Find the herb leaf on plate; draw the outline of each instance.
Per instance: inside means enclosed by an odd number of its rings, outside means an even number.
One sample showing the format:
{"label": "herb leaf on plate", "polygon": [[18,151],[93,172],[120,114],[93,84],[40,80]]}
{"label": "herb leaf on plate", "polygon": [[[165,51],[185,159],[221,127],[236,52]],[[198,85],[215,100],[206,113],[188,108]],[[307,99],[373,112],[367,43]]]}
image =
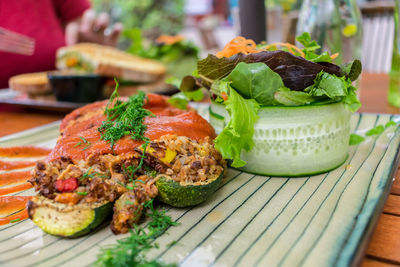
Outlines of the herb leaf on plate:
{"label": "herb leaf on plate", "polygon": [[352,145],[356,145],[362,143],[365,139],[366,138],[357,134],[352,133],[350,136],[349,144]]}
{"label": "herb leaf on plate", "polygon": [[384,132],[385,128],[383,125],[377,125],[377,126],[367,131],[365,135],[367,136],[378,135],[379,135]]}

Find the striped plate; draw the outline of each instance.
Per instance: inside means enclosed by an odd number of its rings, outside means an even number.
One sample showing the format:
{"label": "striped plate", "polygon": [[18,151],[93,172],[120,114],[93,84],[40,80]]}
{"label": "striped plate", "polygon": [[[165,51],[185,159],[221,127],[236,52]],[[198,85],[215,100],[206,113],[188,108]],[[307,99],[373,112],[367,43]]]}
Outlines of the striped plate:
{"label": "striped plate", "polygon": [[[345,164],[333,171],[319,176],[289,179],[258,176],[230,169],[224,183],[207,203],[192,208],[180,209],[167,207],[168,213],[180,225],[169,228],[167,232],[156,240],[160,247],[148,253],[149,258],[161,258],[167,262],[176,262],[183,266],[251,266],[255,265],[264,266],[345,266],[356,263],[363,255],[364,249],[376,222],[392,183],[394,171],[397,166],[397,156],[400,139],[399,131],[394,126],[385,130],[383,134],[369,138],[360,145],[351,147],[350,156]],[[84,266],[93,263],[101,246],[114,243],[123,236],[114,236],[106,226],[95,233],[77,239],[62,239],[45,234],[30,221],[27,220],[0,227],[0,266]],[[50,147],[54,146],[58,133],[58,122],[42,127],[0,139],[0,146],[28,145],[29,144]],[[400,119],[389,115],[363,114],[355,114],[352,118],[352,128],[354,132],[363,133],[375,125],[384,124],[392,119]],[[33,194],[32,189],[18,194],[23,195]]]}

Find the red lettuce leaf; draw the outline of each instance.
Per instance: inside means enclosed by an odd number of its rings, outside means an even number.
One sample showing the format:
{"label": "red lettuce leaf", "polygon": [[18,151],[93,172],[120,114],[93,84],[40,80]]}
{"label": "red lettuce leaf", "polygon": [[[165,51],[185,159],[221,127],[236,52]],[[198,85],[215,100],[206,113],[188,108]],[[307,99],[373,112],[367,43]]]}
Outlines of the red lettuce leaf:
{"label": "red lettuce leaf", "polygon": [[265,51],[246,55],[241,53],[240,53],[228,58],[218,58],[213,55],[208,55],[208,57],[198,62],[198,74],[202,81],[202,86],[209,87],[213,81],[221,79],[228,75],[235,67],[239,62],[252,63],[260,62],[264,63],[275,72],[279,74],[285,86],[292,90],[301,91],[314,83],[314,80],[318,74],[322,71],[326,72],[330,74],[334,74],[339,77],[344,76],[344,74],[340,67],[334,64],[326,62],[320,62],[316,63],[294,55],[288,52],[279,50],[275,51]]}

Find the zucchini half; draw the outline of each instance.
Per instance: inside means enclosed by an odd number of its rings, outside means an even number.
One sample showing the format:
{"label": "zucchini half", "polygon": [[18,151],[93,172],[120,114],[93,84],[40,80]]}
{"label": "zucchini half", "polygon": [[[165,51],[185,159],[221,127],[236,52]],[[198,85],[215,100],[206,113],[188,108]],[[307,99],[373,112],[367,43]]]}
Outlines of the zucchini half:
{"label": "zucchini half", "polygon": [[[277,106],[270,106],[260,108],[253,138],[255,145],[251,152],[242,151],[240,158],[248,163],[239,169],[251,173],[272,176],[309,176],[329,171],[341,165],[348,157],[351,112],[346,109],[342,103],[334,103],[323,105],[314,105],[287,107]],[[210,123],[219,134],[228,123],[230,119],[229,115],[224,105],[212,102],[210,108]]]}
{"label": "zucchini half", "polygon": [[214,175],[210,177],[206,181],[193,184],[181,183],[175,181],[171,178],[167,176],[160,175],[159,179],[155,182],[158,190],[158,199],[163,202],[172,206],[177,207],[184,207],[196,205],[201,203],[208,199],[218,188],[222,181],[223,180],[224,172],[219,175]]}
{"label": "zucchini half", "polygon": [[52,235],[71,238],[79,237],[88,233],[98,227],[112,211],[113,203],[107,202],[88,204],[84,204],[70,205],[53,201],[53,200],[40,196],[36,196],[28,202],[27,206],[30,219],[45,232]]}

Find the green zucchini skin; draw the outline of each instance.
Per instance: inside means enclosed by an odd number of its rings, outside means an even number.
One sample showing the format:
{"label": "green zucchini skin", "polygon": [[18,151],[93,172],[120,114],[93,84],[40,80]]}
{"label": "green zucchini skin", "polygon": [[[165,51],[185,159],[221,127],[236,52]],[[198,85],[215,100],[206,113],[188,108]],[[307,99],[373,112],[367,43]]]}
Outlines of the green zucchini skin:
{"label": "green zucchini skin", "polygon": [[30,219],[40,228],[45,232],[51,235],[69,238],[74,238],[82,236],[90,232],[95,229],[112,213],[113,203],[109,202],[89,204],[84,204],[70,205],[59,203],[41,196],[37,196],[28,202],[27,207]]}
{"label": "green zucchini skin", "polygon": [[[350,118],[351,112],[346,109],[342,103],[330,103],[332,104],[288,107],[275,106],[267,107],[261,107],[258,113],[259,118],[255,126],[255,132],[253,138],[255,145],[251,152],[242,151],[241,158],[248,163],[239,169],[246,172],[270,176],[294,177],[315,175],[329,171],[338,167],[344,163],[348,156],[350,129]],[[219,134],[230,120],[229,115],[224,106],[212,101],[210,108],[210,122]]]}
{"label": "green zucchini skin", "polygon": [[205,201],[217,190],[223,179],[224,173],[223,173],[216,178],[212,179],[211,178],[209,183],[198,185],[183,185],[171,179],[164,176],[160,176],[156,183],[158,190],[158,200],[159,200],[174,207],[184,207],[193,206],[201,203]]}

